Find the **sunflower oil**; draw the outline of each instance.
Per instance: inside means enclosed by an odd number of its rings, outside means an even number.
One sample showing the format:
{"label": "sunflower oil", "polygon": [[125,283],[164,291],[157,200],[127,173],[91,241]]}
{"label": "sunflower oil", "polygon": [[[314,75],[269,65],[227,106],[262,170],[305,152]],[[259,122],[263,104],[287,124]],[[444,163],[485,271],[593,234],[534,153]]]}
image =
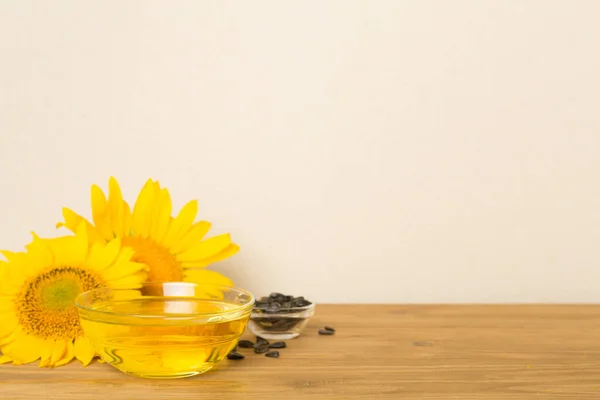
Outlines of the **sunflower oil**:
{"label": "sunflower oil", "polygon": [[175,378],[195,375],[207,371],[226,356],[233,348],[244,330],[249,318],[249,313],[240,314],[230,311],[240,307],[224,301],[169,297],[155,297],[149,296],[132,300],[114,301],[104,304],[97,304],[91,313],[81,312],[80,317],[82,328],[97,352],[104,361],[124,372],[138,376],[152,378]]}

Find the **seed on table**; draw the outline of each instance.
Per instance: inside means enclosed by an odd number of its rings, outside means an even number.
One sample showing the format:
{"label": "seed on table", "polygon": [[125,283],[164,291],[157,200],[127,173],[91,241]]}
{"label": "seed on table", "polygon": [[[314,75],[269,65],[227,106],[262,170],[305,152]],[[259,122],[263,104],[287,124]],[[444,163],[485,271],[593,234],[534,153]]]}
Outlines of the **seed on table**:
{"label": "seed on table", "polygon": [[256,339],[256,345],[263,344],[267,344],[268,346],[269,342],[269,341],[259,336],[257,336]]}
{"label": "seed on table", "polygon": [[321,335],[332,335],[336,332],[332,331],[325,329],[321,329],[317,332]]}
{"label": "seed on table", "polygon": [[269,345],[267,344],[262,344],[258,345],[255,345],[254,348],[254,352],[257,354],[261,354],[265,353],[269,351]]}
{"label": "seed on table", "polygon": [[246,340],[240,340],[237,346],[241,348],[253,348],[254,344],[252,341]]}
{"label": "seed on table", "polygon": [[324,329],[332,332],[335,332],[335,329],[331,327],[327,326],[325,326]]}
{"label": "seed on table", "polygon": [[271,351],[273,352],[269,352],[264,355],[267,357],[274,358],[278,358],[279,356],[279,352],[277,351]]}
{"label": "seed on table", "polygon": [[281,341],[279,342],[272,343],[268,346],[272,349],[275,349],[286,348],[286,343]]}
{"label": "seed on table", "polygon": [[227,356],[228,359],[231,360],[241,360],[245,358],[245,356],[244,355],[234,351],[231,351]]}
{"label": "seed on table", "polygon": [[284,297],[284,295],[280,293],[274,292],[275,293],[271,293],[269,297],[273,299],[280,298],[280,297]]}

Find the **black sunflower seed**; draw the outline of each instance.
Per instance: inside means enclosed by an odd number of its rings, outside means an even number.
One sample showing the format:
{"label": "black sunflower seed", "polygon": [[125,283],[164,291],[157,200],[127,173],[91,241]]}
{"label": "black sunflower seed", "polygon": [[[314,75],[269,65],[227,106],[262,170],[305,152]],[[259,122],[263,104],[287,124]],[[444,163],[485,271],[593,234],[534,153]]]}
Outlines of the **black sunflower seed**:
{"label": "black sunflower seed", "polygon": [[279,342],[272,343],[268,346],[272,349],[277,349],[286,348],[286,343],[281,341]]}
{"label": "black sunflower seed", "polygon": [[269,345],[269,341],[259,336],[256,337],[256,342],[255,347],[256,345],[265,344]]}
{"label": "black sunflower seed", "polygon": [[254,352],[258,354],[262,354],[268,352],[269,350],[269,345],[267,344],[262,344],[258,345],[255,345],[254,348]]}
{"label": "black sunflower seed", "polygon": [[324,329],[332,332],[335,332],[335,329],[331,327],[327,326],[325,326]]}
{"label": "black sunflower seed", "polygon": [[274,358],[278,358],[279,356],[279,352],[277,351],[271,351],[273,352],[269,352],[264,355],[267,357]]}
{"label": "black sunflower seed", "polygon": [[317,332],[321,335],[332,335],[336,332],[332,331],[325,329],[321,329]]}
{"label": "black sunflower seed", "polygon": [[284,295],[280,293],[274,292],[275,293],[271,293],[269,297],[272,299],[276,299],[282,297],[284,297]]}
{"label": "black sunflower seed", "polygon": [[244,355],[234,351],[231,351],[227,356],[228,359],[231,360],[241,360],[245,358],[245,356]]}
{"label": "black sunflower seed", "polygon": [[238,343],[238,347],[243,348],[253,348],[254,344],[252,341],[246,340],[240,340]]}

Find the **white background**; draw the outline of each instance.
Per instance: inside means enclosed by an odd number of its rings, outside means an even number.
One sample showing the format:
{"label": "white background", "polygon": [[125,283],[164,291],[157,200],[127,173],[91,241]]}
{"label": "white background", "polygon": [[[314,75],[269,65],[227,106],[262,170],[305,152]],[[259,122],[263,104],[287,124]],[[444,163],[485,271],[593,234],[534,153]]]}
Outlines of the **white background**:
{"label": "white background", "polygon": [[230,231],[243,251],[216,267],[259,295],[275,290],[304,296],[319,302],[598,302],[600,294],[600,1],[537,0],[409,1],[43,1],[2,0],[0,10],[0,248],[18,250],[30,239],[29,230],[52,236],[63,204],[89,215],[89,186],[95,182],[105,188],[110,174],[119,178],[131,203],[147,177],[157,178],[171,190],[177,208],[193,197],[200,200],[200,217],[214,222],[213,234]]}

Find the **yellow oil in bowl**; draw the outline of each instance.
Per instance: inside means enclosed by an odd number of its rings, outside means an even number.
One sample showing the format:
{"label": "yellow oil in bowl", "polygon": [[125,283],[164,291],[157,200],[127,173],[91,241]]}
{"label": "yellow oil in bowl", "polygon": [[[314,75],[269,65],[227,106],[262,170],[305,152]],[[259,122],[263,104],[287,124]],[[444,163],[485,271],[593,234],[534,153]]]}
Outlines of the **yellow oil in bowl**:
{"label": "yellow oil in bowl", "polygon": [[253,302],[252,295],[240,289],[182,283],[150,284],[136,290],[121,290],[99,289],[82,294],[77,300],[82,328],[97,352],[105,362],[128,374],[149,378],[178,378],[196,375],[207,371],[224,358],[233,348],[248,323]]}

